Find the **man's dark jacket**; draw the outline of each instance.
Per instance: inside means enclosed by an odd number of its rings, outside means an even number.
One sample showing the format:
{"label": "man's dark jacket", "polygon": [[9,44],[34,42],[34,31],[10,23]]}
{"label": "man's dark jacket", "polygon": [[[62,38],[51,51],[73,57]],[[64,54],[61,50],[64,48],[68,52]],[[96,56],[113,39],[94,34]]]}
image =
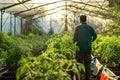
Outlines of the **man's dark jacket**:
{"label": "man's dark jacket", "polygon": [[97,37],[97,35],[93,27],[89,25],[85,22],[82,23],[82,24],[76,27],[73,40],[74,42],[78,42],[77,43],[78,48],[79,46],[80,52],[91,52],[92,48],[92,43]]}

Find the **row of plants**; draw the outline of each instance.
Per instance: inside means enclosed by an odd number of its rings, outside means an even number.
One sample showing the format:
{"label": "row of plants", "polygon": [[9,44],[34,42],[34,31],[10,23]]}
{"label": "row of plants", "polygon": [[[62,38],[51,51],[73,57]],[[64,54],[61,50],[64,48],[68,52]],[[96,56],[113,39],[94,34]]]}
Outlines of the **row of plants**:
{"label": "row of plants", "polygon": [[98,35],[98,36],[97,40],[93,43],[93,52],[95,56],[100,56],[103,61],[107,63],[115,63],[114,67],[115,66],[120,66],[120,36],[110,35]]}
{"label": "row of plants", "polygon": [[[66,32],[62,33],[59,33],[51,35],[51,36],[46,34],[40,35],[29,33],[30,34],[26,36],[24,35],[10,36],[1,32],[0,33],[0,66],[6,66],[9,70],[13,70],[16,71],[16,76],[17,80],[21,79],[21,78],[25,80],[31,79],[34,80],[55,80],[56,78],[59,80],[70,80],[71,76],[71,74],[74,75],[79,73],[79,71],[81,71],[85,72],[84,66],[76,61],[74,58],[75,56],[74,52],[78,49],[75,43],[73,43],[72,38],[73,37],[72,34]],[[97,41],[93,42],[93,52],[95,56],[100,56],[104,62],[105,61],[107,63],[115,63],[115,65],[120,66],[120,58],[119,60],[120,54],[120,36],[110,35],[98,35]],[[72,68],[74,64],[78,66],[78,68]]]}
{"label": "row of plants", "polygon": [[[76,61],[74,58],[75,56],[75,54],[74,54],[77,48],[75,43],[73,43],[71,34],[66,32],[64,33],[59,33],[51,35],[51,36],[46,34],[40,35],[30,33],[26,36],[24,35],[10,36],[1,32],[0,33],[0,65],[1,67],[5,66],[11,71],[16,71],[16,79],[18,80],[22,79],[27,80],[31,79],[34,80],[55,80],[56,78],[59,80],[70,80],[72,75],[78,74],[79,72],[80,71],[85,72],[84,66]],[[72,69],[73,65],[77,65],[77,68],[73,68]]]}
{"label": "row of plants", "polygon": [[5,66],[6,67],[10,70],[12,70],[16,71],[18,67],[17,63],[18,63],[19,60],[23,57],[36,56],[42,53],[40,52],[43,51],[45,48],[44,44],[49,37],[50,36],[46,34],[40,35],[35,34],[37,35],[35,35],[31,33],[30,32],[27,36],[23,35],[19,35],[15,36],[14,37],[1,32],[0,33],[0,65],[1,67]]}
{"label": "row of plants", "polygon": [[[22,78],[24,80],[57,80],[55,79],[60,80],[71,80],[71,76],[76,74],[80,72],[79,71],[85,72],[85,69],[83,65],[77,62],[74,58],[75,52],[77,48],[75,43],[73,43],[72,39],[72,35],[68,33],[64,32],[66,33],[60,33],[51,35],[50,37],[45,44],[47,47],[44,53],[38,56],[34,57],[30,57],[24,58],[24,57],[20,60],[19,65],[20,63],[20,66],[17,71],[17,76],[16,74],[17,80],[18,80]],[[76,64],[78,68],[71,68]]]}

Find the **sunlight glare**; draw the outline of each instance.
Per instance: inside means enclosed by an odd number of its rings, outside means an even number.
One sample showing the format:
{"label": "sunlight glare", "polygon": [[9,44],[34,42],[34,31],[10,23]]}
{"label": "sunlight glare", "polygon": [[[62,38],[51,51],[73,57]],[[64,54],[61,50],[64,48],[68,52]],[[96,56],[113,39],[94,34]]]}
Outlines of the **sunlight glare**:
{"label": "sunlight glare", "polygon": [[[58,1],[58,3],[55,3],[55,4],[50,4],[50,5],[43,6],[44,9],[47,10],[53,9],[53,10],[50,11],[51,13],[52,11],[55,12],[55,11],[60,11],[60,12],[55,13],[51,15],[46,15],[46,20],[49,21],[51,16],[52,16],[52,19],[54,19],[54,20],[60,20],[62,18],[63,15],[62,14],[63,14],[63,12],[61,12],[61,8],[59,6],[65,5],[65,3],[64,2],[59,2],[60,0],[32,0],[33,3],[40,3],[40,4],[46,4],[47,3],[55,2]],[[38,6],[39,4],[34,4],[34,7],[36,5]],[[56,8],[57,6],[58,8]],[[55,7],[56,9],[54,9]],[[61,1],[63,1],[61,0]],[[47,12],[46,12],[47,13]]]}
{"label": "sunlight glare", "polygon": [[61,19],[63,15],[62,12],[57,12],[59,13],[55,13],[51,15],[47,15],[46,18],[47,21],[50,21],[50,18],[51,16],[53,20],[60,20]]}

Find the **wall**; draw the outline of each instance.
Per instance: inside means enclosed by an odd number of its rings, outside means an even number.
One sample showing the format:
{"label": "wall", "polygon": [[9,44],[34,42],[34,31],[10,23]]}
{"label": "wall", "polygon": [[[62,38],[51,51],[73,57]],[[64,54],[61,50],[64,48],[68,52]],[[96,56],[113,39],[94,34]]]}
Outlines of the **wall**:
{"label": "wall", "polygon": [[[1,11],[0,13],[0,30],[3,32],[7,33],[12,32],[12,35],[20,34],[21,32],[21,18],[20,17],[16,17],[13,15],[7,13],[3,13],[2,16],[4,18],[1,18]],[[1,29],[2,27],[2,31]],[[2,22],[1,23],[1,21],[2,21]]]}

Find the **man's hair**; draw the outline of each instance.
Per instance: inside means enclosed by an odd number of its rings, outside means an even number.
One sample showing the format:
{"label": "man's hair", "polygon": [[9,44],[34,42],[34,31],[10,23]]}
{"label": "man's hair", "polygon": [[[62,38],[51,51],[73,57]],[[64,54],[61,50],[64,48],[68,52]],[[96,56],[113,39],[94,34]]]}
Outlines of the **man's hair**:
{"label": "man's hair", "polygon": [[86,15],[81,15],[80,18],[80,22],[86,22],[86,17],[87,19]]}

